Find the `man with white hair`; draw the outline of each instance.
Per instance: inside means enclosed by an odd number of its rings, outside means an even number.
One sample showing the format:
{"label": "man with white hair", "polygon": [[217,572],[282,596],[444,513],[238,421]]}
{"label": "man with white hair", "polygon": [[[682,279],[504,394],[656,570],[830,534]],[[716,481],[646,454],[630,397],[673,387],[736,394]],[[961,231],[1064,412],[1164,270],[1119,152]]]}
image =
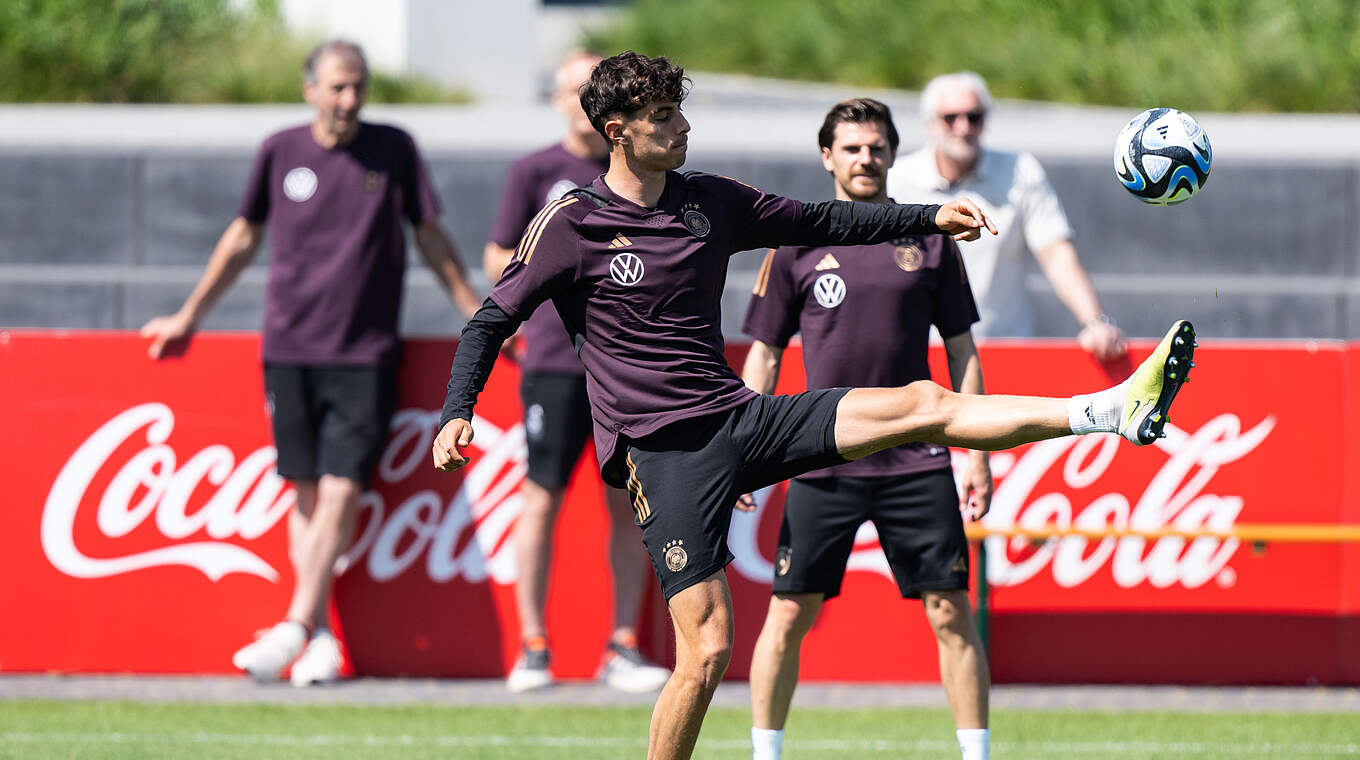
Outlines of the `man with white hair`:
{"label": "man with white hair", "polygon": [[1111,318],[1105,314],[1089,277],[1079,261],[1066,215],[1040,164],[1031,154],[985,150],[979,142],[993,102],[985,81],[972,71],[940,75],[927,84],[920,98],[928,145],[899,159],[889,174],[888,192],[902,202],[934,203],[963,196],[974,201],[1002,232],[997,236],[988,236],[960,245],[982,319],[972,330],[977,337],[1029,337],[1035,333],[1034,309],[1025,285],[1025,253],[1032,253],[1058,296],[1081,326],[1077,337],[1081,347],[1103,362],[1125,354],[1124,336]]}

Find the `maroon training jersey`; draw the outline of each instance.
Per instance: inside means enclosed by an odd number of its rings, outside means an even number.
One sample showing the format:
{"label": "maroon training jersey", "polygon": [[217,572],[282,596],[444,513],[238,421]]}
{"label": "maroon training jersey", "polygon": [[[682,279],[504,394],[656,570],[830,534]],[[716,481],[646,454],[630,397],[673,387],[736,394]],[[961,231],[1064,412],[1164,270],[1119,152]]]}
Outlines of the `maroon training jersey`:
{"label": "maroon training jersey", "polygon": [[599,179],[590,186],[609,201],[600,207],[592,198],[575,193],[546,206],[529,225],[512,261],[489,297],[513,318],[522,319],[551,298],[576,344],[585,369],[600,462],[607,465],[620,435],[638,438],[675,421],[734,408],[755,396],[725,361],[719,305],[731,253],[790,242],[803,212],[799,202],[761,192],[735,180],[699,173],[669,173],[656,208],[645,208],[617,196]]}
{"label": "maroon training jersey", "polygon": [[257,155],[238,214],[252,223],[266,223],[271,254],[263,332],[263,358],[277,363],[358,365],[394,362],[399,350],[397,330],[405,268],[404,216],[415,226],[438,216],[440,207],[413,139],[399,128],[363,122],[353,142],[329,150],[317,144],[308,125],[281,131],[266,139]]}
{"label": "maroon training jersey", "polygon": [[[946,338],[965,332],[979,317],[956,244],[947,235],[924,235],[874,245],[835,247],[787,247],[769,251],[760,271],[742,328],[745,333],[769,345],[783,349],[795,333],[801,332],[807,383],[809,389],[839,387],[895,387],[931,377],[926,354],[931,324]],[[887,449],[849,463],[807,473],[804,478],[882,476],[934,470],[951,466],[946,447],[917,443]]]}
{"label": "maroon training jersey", "polygon": [[[534,215],[547,204],[560,198],[569,190],[589,184],[608,169],[608,157],[583,158],[570,153],[560,143],[521,158],[511,166],[490,237],[491,242],[503,248],[514,248]],[[560,317],[549,303],[536,310],[521,328],[525,346],[522,367],[525,371],[546,372],[583,373],[584,369]]]}

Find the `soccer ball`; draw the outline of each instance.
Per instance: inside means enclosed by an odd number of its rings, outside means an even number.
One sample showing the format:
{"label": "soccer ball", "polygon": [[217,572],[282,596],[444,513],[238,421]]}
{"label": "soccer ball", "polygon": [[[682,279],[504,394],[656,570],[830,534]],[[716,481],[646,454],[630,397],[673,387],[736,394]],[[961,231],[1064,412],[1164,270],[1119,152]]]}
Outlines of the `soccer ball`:
{"label": "soccer ball", "polygon": [[1117,137],[1114,154],[1115,175],[1125,188],[1142,202],[1158,205],[1174,205],[1187,200],[1203,187],[1209,175],[1212,161],[1212,149],[1206,133],[1191,116],[1173,108],[1152,108],[1138,115],[1126,124]]}

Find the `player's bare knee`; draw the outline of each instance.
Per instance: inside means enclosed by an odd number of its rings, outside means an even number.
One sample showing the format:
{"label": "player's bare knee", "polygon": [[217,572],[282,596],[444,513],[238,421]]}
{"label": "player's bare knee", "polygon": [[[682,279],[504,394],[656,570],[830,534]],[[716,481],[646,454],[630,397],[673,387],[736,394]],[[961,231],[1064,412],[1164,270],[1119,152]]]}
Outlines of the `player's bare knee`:
{"label": "player's bare knee", "polygon": [[927,617],[938,638],[945,640],[949,639],[964,640],[971,638],[974,634],[974,625],[966,591],[927,592],[923,599]]}
{"label": "player's bare knee", "polygon": [[913,438],[925,433],[933,432],[942,429],[947,421],[945,400],[950,393],[934,382],[926,380],[919,380],[899,388],[897,411],[899,425],[905,431],[911,432]]}
{"label": "player's bare knee", "polygon": [[769,613],[770,622],[782,643],[799,640],[808,633],[816,619],[821,605],[821,596],[810,594],[782,594],[772,597]]}

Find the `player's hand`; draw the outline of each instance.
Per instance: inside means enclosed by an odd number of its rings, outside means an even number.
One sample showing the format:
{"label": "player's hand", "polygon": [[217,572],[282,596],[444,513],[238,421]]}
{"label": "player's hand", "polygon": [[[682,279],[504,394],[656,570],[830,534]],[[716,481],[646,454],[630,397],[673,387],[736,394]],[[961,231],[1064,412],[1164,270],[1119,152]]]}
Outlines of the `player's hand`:
{"label": "player's hand", "polygon": [[1093,320],[1085,325],[1077,337],[1080,346],[1100,362],[1106,362],[1125,354],[1127,349],[1123,333],[1118,327],[1111,323],[1099,320]]}
{"label": "player's hand", "polygon": [[971,241],[979,238],[984,228],[994,235],[998,234],[998,230],[991,221],[974,202],[964,198],[942,204],[935,218],[936,225],[944,232],[951,235],[955,241]]}
{"label": "player's hand", "polygon": [[434,466],[441,471],[451,472],[467,464],[471,460],[460,452],[470,445],[474,436],[472,425],[467,419],[455,418],[446,423],[435,438],[432,449]]}
{"label": "player's hand", "polygon": [[739,497],[735,505],[736,510],[747,512],[752,512],[756,510],[758,505],[752,493],[746,493]]}
{"label": "player's hand", "polygon": [[185,316],[177,314],[153,318],[140,328],[140,335],[145,338],[151,338],[152,342],[148,349],[148,354],[153,360],[183,354],[187,349],[195,328],[191,320]]}
{"label": "player's hand", "polygon": [[959,506],[961,514],[968,520],[975,522],[979,520],[989,511],[993,490],[992,476],[987,452],[970,452],[968,465],[964,469],[962,482],[959,486]]}

